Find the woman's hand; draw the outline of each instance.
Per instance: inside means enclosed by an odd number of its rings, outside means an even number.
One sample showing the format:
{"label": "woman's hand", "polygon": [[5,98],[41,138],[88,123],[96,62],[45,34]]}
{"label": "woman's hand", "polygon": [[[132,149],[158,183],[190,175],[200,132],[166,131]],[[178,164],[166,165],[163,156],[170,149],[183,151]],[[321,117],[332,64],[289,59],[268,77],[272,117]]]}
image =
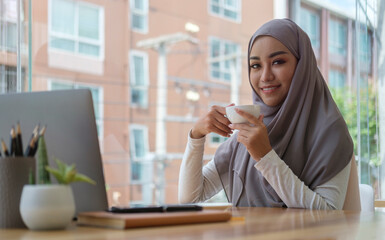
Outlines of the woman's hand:
{"label": "woman's hand", "polygon": [[[210,108],[209,112],[199,119],[192,129],[191,132],[191,137],[196,139],[201,138],[205,136],[209,133],[213,132],[225,137],[229,137],[232,131],[228,126],[230,122],[226,116],[225,118],[226,111],[226,107],[216,106],[215,105]],[[232,106],[235,104],[231,104],[228,106]]]}
{"label": "woman's hand", "polygon": [[257,161],[258,161],[268,153],[272,150],[268,136],[267,129],[263,122],[263,115],[260,115],[258,118],[246,112],[239,109],[235,109],[237,113],[246,119],[250,123],[229,124],[229,128],[239,130],[237,140],[245,146],[252,157]]}

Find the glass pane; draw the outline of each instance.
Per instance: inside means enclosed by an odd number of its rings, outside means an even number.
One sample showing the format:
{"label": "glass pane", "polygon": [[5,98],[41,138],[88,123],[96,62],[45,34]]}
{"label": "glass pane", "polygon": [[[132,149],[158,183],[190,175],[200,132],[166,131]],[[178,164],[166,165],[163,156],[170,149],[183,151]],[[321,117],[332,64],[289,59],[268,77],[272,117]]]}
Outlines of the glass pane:
{"label": "glass pane", "polygon": [[79,36],[93,39],[98,40],[99,38],[99,10],[96,8],[80,5],[79,8]]}
{"label": "glass pane", "polygon": [[55,48],[71,52],[74,52],[75,50],[75,42],[72,40],[63,39],[52,37],[50,42],[50,46],[53,48]]}
{"label": "glass pane", "polygon": [[145,152],[144,143],[145,145],[144,138],[144,134],[143,130],[135,129],[133,131],[134,139],[135,153],[135,157],[140,158],[145,156]]}
{"label": "glass pane", "polygon": [[235,20],[237,19],[237,12],[225,9],[224,12],[224,14],[225,16]]}
{"label": "glass pane", "polygon": [[[9,23],[5,23],[4,27],[4,31],[6,39],[6,41],[4,45],[6,50],[10,52],[16,52],[17,38],[17,24],[8,22]],[[0,34],[1,36],[5,36],[1,34]]]}
{"label": "glass pane", "polygon": [[143,86],[145,85],[144,74],[144,61],[143,57],[135,56],[133,57],[134,63],[135,80],[134,78],[133,81],[135,85],[136,86]]}
{"label": "glass pane", "polygon": [[236,8],[237,6],[237,1],[239,0],[225,0],[225,6],[227,7]]}
{"label": "glass pane", "polygon": [[141,180],[142,176],[141,171],[142,167],[140,162],[132,162],[131,167],[131,179],[134,180]]}
{"label": "glass pane", "polygon": [[140,30],[144,30],[145,26],[145,17],[141,15],[135,14],[133,14],[132,25],[133,28],[136,29]]}
{"label": "glass pane", "polygon": [[90,44],[83,43],[79,43],[79,53],[87,55],[92,56],[98,57],[99,56],[100,48],[99,46]]}
{"label": "glass pane", "polygon": [[145,0],[134,0],[134,8],[141,10],[145,10],[144,1]]}
{"label": "glass pane", "polygon": [[51,82],[51,90],[65,90],[72,89],[74,88],[73,84],[64,83],[58,82]]}
{"label": "glass pane", "polygon": [[211,11],[218,14],[220,13],[220,7],[213,5],[211,7]]}
{"label": "glass pane", "polygon": [[135,104],[140,104],[138,105],[144,106],[145,104],[145,95],[146,91],[138,89],[131,89],[131,102]]}
{"label": "glass pane", "polygon": [[51,22],[52,31],[60,33],[75,35],[75,4],[73,1],[61,0],[52,0]]}
{"label": "glass pane", "polygon": [[212,40],[211,43],[211,57],[215,57],[220,55],[220,42],[216,40]]}

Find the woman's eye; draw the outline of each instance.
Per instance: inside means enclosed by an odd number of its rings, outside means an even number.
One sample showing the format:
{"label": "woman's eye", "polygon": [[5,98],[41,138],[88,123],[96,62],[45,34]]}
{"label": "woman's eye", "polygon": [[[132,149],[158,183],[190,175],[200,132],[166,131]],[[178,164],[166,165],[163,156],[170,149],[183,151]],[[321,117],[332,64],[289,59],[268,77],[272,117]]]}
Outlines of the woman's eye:
{"label": "woman's eye", "polygon": [[283,60],[275,60],[274,62],[273,60],[273,65],[278,65],[283,64],[286,62]]}
{"label": "woman's eye", "polygon": [[250,67],[254,69],[256,69],[260,68],[260,64],[251,64]]}

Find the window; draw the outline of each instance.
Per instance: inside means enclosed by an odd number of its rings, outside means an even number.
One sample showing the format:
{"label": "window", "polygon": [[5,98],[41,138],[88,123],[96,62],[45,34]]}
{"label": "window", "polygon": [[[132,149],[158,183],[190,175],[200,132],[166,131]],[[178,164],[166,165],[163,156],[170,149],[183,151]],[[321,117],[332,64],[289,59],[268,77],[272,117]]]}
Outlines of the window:
{"label": "window", "polygon": [[144,180],[144,175],[142,162],[146,160],[146,158],[148,155],[148,131],[146,126],[142,125],[136,125],[134,124],[130,126],[130,141],[131,155],[133,160],[131,164],[131,180],[136,181],[140,181]]}
{"label": "window", "polygon": [[342,22],[331,19],[330,18],[329,25],[329,53],[331,53],[341,55],[346,55],[347,39],[347,28]]}
{"label": "window", "polygon": [[71,53],[78,55],[102,59],[104,58],[104,15],[103,8],[95,5],[79,1],[63,0],[50,0],[49,23],[49,50],[57,50]]}
{"label": "window", "polygon": [[372,46],[371,41],[371,37],[369,34],[369,32],[365,31],[365,32],[361,30],[359,34],[359,54],[360,68],[361,72],[365,72],[370,73],[371,59],[371,50]]}
{"label": "window", "polygon": [[240,64],[238,55],[240,54],[240,46],[234,43],[216,38],[211,38],[209,42],[210,42],[210,55],[211,59],[210,70],[210,77],[214,79],[226,82],[231,82],[232,76],[232,67],[237,74],[240,70]]}
{"label": "window", "polygon": [[330,69],[328,78],[329,76],[328,83],[329,87],[337,89],[341,89],[345,87],[345,82],[346,82],[345,78],[345,73],[337,70]]}
{"label": "window", "polygon": [[131,28],[135,31],[137,31],[143,33],[147,33],[148,31],[148,8],[149,8],[148,4],[148,0],[131,0]]}
{"label": "window", "polygon": [[134,50],[130,52],[130,80],[131,102],[132,105],[136,105],[142,107],[147,107],[148,103],[148,88],[149,82],[148,77],[149,79],[148,72],[148,57],[146,53]]}
{"label": "window", "polygon": [[102,139],[103,135],[103,92],[101,87],[87,85],[83,84],[66,82],[62,81],[50,81],[49,84],[49,90],[56,90],[77,89],[89,89],[91,92],[93,101],[95,117],[98,134],[98,137]]}
{"label": "window", "polygon": [[[17,42],[17,0],[2,0],[0,3],[0,50],[4,50],[10,52],[16,52]],[[21,20],[23,20],[23,14],[21,11]]]}
{"label": "window", "polygon": [[300,12],[300,22],[299,24],[302,29],[307,33],[310,39],[313,48],[316,49],[320,48],[320,18],[318,14],[317,13],[307,9],[301,7]]}
{"label": "window", "polygon": [[[15,92],[17,91],[17,70],[16,66],[12,66],[0,65],[0,93],[4,93]],[[25,73],[25,71],[23,67],[21,71],[22,75],[21,77],[22,81],[22,86],[21,88],[23,89]]]}
{"label": "window", "polygon": [[233,20],[239,22],[241,21],[241,1],[239,0],[210,0],[209,2],[209,6],[210,12],[211,14],[223,17],[227,19]]}

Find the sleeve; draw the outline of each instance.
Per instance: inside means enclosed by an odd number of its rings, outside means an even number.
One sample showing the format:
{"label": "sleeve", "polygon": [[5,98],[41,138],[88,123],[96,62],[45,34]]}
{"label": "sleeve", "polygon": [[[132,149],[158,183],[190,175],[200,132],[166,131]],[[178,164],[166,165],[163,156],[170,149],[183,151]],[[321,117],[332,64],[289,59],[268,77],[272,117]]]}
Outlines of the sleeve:
{"label": "sleeve", "polygon": [[180,203],[202,202],[212,197],[222,189],[222,185],[213,160],[212,160],[203,167],[203,158],[205,138],[197,139],[192,139],[189,132],[187,145],[182,161],[179,174],[178,197]]}
{"label": "sleeve", "polygon": [[334,177],[325,183],[316,187],[313,191],[300,180],[290,169],[283,160],[281,160],[274,150],[272,150],[267,154],[258,162],[254,165],[257,170],[260,171],[282,200],[288,207],[295,208],[320,209],[342,209],[346,194],[350,171],[350,163]]}

